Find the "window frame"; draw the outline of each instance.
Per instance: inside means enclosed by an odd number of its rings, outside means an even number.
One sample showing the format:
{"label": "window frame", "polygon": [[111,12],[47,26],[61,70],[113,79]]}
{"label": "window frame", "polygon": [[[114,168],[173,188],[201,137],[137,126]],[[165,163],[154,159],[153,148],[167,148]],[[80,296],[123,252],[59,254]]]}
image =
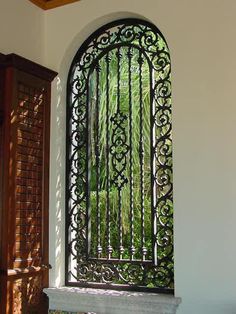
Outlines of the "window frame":
{"label": "window frame", "polygon": [[[68,77],[67,92],[67,136],[66,169],[66,182],[67,180],[66,189],[66,246],[65,250],[66,260],[65,266],[66,272],[66,286],[75,286],[103,288],[115,289],[130,290],[152,291],[155,292],[173,293],[173,286],[174,282],[172,277],[172,287],[160,287],[148,288],[143,286],[141,287],[134,285],[114,285],[105,283],[99,284],[93,282],[88,283],[84,281],[79,283],[70,281],[68,273],[69,269],[69,257],[68,246],[70,218],[68,214],[68,204],[70,200],[70,192],[68,186],[69,186],[70,166],[69,156],[70,154],[70,143],[69,145],[70,133],[69,129],[70,123],[70,108],[69,104],[71,103],[71,77],[77,63],[81,58],[93,41],[94,39],[98,38],[99,34],[105,33],[109,29],[123,23],[127,26],[132,26],[141,25],[151,29],[156,36],[160,36],[165,43],[168,52],[159,50],[158,53],[168,53],[169,66],[170,66],[170,57],[168,47],[164,37],[156,26],[146,21],[132,18],[133,19],[125,19],[114,21],[103,26],[89,36],[87,40],[82,44],[75,56],[72,62]],[[171,182],[169,182],[170,188],[170,194],[169,198],[171,202],[173,201],[172,196],[173,187],[171,178]],[[173,257],[173,239],[172,241],[172,259]],[[170,85],[170,72],[168,75]],[[172,176],[172,164],[170,171]],[[90,70],[95,65],[91,65]],[[172,224],[172,234],[173,232],[173,222]],[[167,97],[169,97],[171,102],[171,95]],[[171,161],[172,159],[172,151],[171,153]],[[170,113],[171,111],[171,104],[170,105]],[[156,122],[152,121],[153,125]],[[152,177],[154,174],[152,170]],[[155,96],[153,94],[153,99]],[[153,152],[153,157],[155,154]],[[170,126],[171,128],[171,121]],[[172,275],[173,277],[173,270]]]}

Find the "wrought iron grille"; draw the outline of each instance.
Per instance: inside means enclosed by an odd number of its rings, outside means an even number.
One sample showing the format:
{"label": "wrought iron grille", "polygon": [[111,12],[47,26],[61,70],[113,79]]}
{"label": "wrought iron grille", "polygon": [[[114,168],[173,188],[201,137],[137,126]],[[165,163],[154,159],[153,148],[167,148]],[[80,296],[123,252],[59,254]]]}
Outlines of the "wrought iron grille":
{"label": "wrought iron grille", "polygon": [[67,138],[67,173],[66,274],[67,285],[94,286],[98,287],[132,289],[147,289],[165,292],[173,292],[173,225],[172,180],[171,106],[170,57],[166,42],[159,30],[153,25],[143,20],[127,19],[113,22],[99,29],[88,38],[78,51],[73,61],[68,77]]}

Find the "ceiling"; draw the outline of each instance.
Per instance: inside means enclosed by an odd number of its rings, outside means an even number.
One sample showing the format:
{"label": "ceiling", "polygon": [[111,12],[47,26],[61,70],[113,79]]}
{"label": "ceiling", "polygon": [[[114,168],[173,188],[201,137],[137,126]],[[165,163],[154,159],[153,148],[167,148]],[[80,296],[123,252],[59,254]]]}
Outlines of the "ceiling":
{"label": "ceiling", "polygon": [[61,6],[75,2],[80,1],[78,0],[28,0],[30,1],[39,7],[45,10],[46,10]]}

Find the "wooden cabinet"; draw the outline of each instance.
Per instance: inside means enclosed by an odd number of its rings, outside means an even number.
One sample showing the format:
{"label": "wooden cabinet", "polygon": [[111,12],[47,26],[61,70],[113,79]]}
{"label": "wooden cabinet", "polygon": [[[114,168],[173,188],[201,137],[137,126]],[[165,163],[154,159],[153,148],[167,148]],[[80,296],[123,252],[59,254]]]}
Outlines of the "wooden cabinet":
{"label": "wooden cabinet", "polygon": [[48,257],[48,205],[49,183],[49,149],[50,127],[50,99],[51,81],[55,78],[56,73],[30,61],[13,54],[7,55],[0,54],[0,296],[1,300],[0,304],[1,314],[22,313],[39,314],[47,313],[47,299],[41,290],[48,285],[49,262]]}

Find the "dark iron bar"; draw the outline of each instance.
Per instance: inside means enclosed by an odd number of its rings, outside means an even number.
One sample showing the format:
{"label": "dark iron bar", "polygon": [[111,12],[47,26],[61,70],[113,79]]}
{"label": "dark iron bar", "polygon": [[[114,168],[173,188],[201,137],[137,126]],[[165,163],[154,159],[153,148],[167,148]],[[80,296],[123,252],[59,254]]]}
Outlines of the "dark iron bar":
{"label": "dark iron bar", "polygon": [[96,203],[97,223],[97,254],[98,258],[101,257],[102,250],[101,241],[101,219],[100,198],[100,194],[99,196],[100,190],[100,162],[99,135],[99,100],[100,102],[99,95],[99,83],[100,73],[99,62],[96,66],[96,100],[95,117],[96,121],[95,122],[95,148],[96,168]]}
{"label": "dark iron bar", "polygon": [[139,142],[140,148],[140,188],[141,208],[141,244],[142,256],[142,260],[146,260],[145,259],[147,252],[147,250],[145,246],[145,221],[144,194],[144,153],[143,132],[143,97],[142,66],[144,61],[143,58],[141,51],[139,53],[139,57],[138,61],[139,65],[139,87],[140,107],[140,144]]}
{"label": "dark iron bar", "polygon": [[[91,109],[93,106],[93,99],[92,101],[93,93],[93,88],[90,83],[92,82],[89,79],[88,84],[89,86],[87,91],[86,98],[86,125],[87,131],[86,138],[87,142],[86,149],[86,157],[87,161],[86,166],[86,206],[87,210],[86,215],[87,229],[86,227],[87,241],[86,246],[88,247],[86,248],[87,254],[87,258],[90,254],[91,250],[91,206],[90,193],[91,187],[89,183],[90,183],[91,177],[91,163],[92,161],[90,157],[91,155],[92,146],[91,142],[92,134],[91,113]],[[81,160],[79,153],[78,154],[78,160],[82,163]],[[79,167],[82,167],[82,164],[79,163]],[[78,179],[82,181],[82,178],[78,178]],[[76,180],[74,184],[78,183],[76,182]]]}
{"label": "dark iron bar", "polygon": [[155,153],[156,139],[156,129],[154,121],[155,114],[155,110],[154,91],[155,81],[153,75],[153,71],[154,70],[150,69],[150,154],[151,176],[151,188],[152,194],[151,192],[152,224],[152,235],[153,233],[152,242],[153,251],[152,254],[154,266],[158,264],[157,253],[157,241],[155,241],[155,240],[157,233],[157,186],[155,181],[156,163]]}
{"label": "dark iron bar", "polygon": [[118,192],[118,200],[119,216],[119,259],[122,259],[122,256],[124,252],[123,242],[123,238],[122,221],[122,206],[121,208],[122,203],[120,202],[122,202],[121,197],[121,190],[119,187]]}
{"label": "dark iron bar", "polygon": [[134,241],[134,200],[133,183],[134,185],[133,178],[133,155],[132,157],[133,151],[133,145],[132,140],[133,132],[133,128],[132,123],[133,125],[133,119],[132,114],[133,116],[132,107],[132,73],[131,69],[132,61],[132,48],[130,47],[129,46],[127,54],[128,60],[128,76],[129,96],[129,135],[130,155],[130,162],[129,166],[130,176],[130,259],[133,260],[135,252]]}
{"label": "dark iron bar", "polygon": [[108,52],[105,58],[106,62],[106,209],[107,237],[107,256],[109,260],[113,251],[111,244],[111,233],[110,226],[111,228],[110,213],[110,201],[109,197],[110,185],[110,181],[109,160],[109,110],[109,104],[110,100],[109,93],[109,89],[110,83],[109,85],[110,65],[110,59],[109,52]]}
{"label": "dark iron bar", "polygon": [[[122,259],[122,256],[124,252],[123,242],[122,217],[122,203],[121,194],[122,186],[118,186],[118,204],[119,222],[119,258]],[[120,113],[120,71],[121,53],[121,49],[119,46],[117,49],[117,113]]]}
{"label": "dark iron bar", "polygon": [[117,58],[117,112],[120,112],[120,82],[121,84],[120,79],[120,70],[121,54],[121,47],[118,47],[117,50],[117,54],[116,52]]}

